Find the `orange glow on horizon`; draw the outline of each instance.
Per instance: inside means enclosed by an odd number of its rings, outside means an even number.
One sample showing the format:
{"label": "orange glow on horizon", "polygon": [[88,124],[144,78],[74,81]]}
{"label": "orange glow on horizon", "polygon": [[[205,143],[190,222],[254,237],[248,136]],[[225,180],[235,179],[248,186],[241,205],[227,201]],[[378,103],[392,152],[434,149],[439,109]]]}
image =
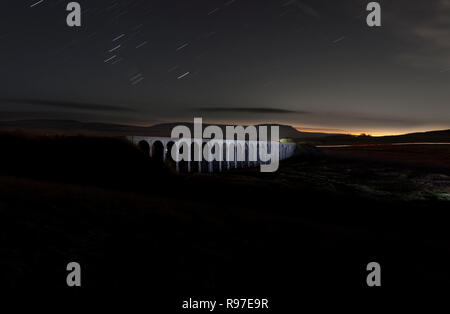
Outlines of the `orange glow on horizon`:
{"label": "orange glow on horizon", "polygon": [[[349,131],[338,129],[332,129],[310,128],[299,128],[297,127],[296,129],[301,132],[316,133],[337,134],[342,134],[358,136],[362,134],[364,134],[375,137],[390,136],[395,135],[399,135],[416,132],[416,131],[408,132],[399,132],[367,131]],[[422,131],[417,131],[417,132],[421,132]]]}
{"label": "orange glow on horizon", "polygon": [[311,128],[295,127],[298,131],[305,132],[313,132],[333,134],[344,134],[358,136],[364,134],[375,137],[391,136],[402,135],[412,133],[416,133],[425,132],[449,129],[441,126],[437,126],[435,127],[429,127],[415,128],[400,130],[396,129],[388,130],[355,130],[331,129],[315,128]]}

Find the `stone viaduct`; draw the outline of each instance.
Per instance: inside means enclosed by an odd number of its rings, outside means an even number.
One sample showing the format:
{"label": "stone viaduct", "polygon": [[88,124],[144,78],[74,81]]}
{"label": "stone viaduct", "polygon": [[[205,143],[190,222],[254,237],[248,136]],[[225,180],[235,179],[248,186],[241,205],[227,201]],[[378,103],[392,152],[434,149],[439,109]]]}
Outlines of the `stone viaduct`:
{"label": "stone viaduct", "polygon": [[[270,153],[270,142],[252,141],[230,141],[224,140],[223,149],[224,161],[215,161],[209,162],[205,160],[199,161],[185,161],[175,162],[171,155],[172,146],[179,140],[178,138],[162,137],[132,136],[128,136],[127,139],[147,153],[155,160],[159,160],[168,164],[172,164],[177,171],[182,172],[215,172],[235,168],[241,168],[256,167],[263,163],[259,158],[259,150],[262,144],[268,145],[268,150]],[[296,143],[287,143],[279,142],[279,161],[292,157],[295,151]],[[237,148],[239,144],[245,153],[245,160],[241,161],[237,161]],[[249,158],[249,148],[251,145],[257,154],[257,160]],[[197,143],[192,142],[191,147],[191,156],[194,156],[194,148]],[[203,148],[210,141],[206,139],[201,139]],[[230,156],[234,154],[233,161],[227,160],[226,156]]]}

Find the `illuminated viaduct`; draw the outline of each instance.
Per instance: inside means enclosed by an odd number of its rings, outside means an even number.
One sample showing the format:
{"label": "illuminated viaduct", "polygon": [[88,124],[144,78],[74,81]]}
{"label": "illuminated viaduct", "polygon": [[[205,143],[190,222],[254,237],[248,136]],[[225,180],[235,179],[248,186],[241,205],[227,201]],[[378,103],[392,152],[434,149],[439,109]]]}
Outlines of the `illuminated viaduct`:
{"label": "illuminated viaduct", "polygon": [[[205,160],[199,161],[184,161],[176,162],[172,159],[171,152],[172,146],[179,140],[178,138],[162,137],[132,136],[128,136],[127,139],[147,153],[154,159],[170,164],[173,164],[177,171],[182,172],[213,172],[236,168],[241,168],[256,167],[265,162],[259,161],[259,150],[263,142],[251,141],[230,141],[224,140],[224,160],[230,154],[230,150],[233,150],[234,160],[215,161],[209,162]],[[279,161],[292,157],[294,155],[296,144],[280,142],[279,145]],[[237,161],[237,148],[239,144],[245,153],[245,161]],[[249,161],[249,148],[251,145],[256,152],[258,161]],[[194,146],[199,144],[193,142],[191,146],[191,156],[193,156]],[[202,139],[201,141],[203,146],[207,144],[210,140]],[[271,142],[265,142],[266,145]]]}

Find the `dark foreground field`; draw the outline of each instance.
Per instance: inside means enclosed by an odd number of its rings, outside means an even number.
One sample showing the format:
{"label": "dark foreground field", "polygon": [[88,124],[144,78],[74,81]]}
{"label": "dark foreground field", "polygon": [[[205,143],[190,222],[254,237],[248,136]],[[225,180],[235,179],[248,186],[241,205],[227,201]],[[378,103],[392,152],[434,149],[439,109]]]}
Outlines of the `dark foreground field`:
{"label": "dark foreground field", "polygon": [[[450,283],[450,253],[448,220],[449,200],[449,168],[429,160],[422,164],[395,162],[324,152],[305,153],[285,162],[277,173],[263,174],[256,170],[236,170],[214,175],[176,175],[148,157],[130,144],[121,139],[76,137],[40,138],[7,134],[0,137],[2,150],[0,172],[0,279],[2,287],[31,288],[66,287],[66,264],[75,260],[82,266],[82,287],[123,290],[155,291],[167,297],[180,294],[187,296],[223,294],[238,297],[262,296],[275,298],[285,294],[297,294],[306,289],[329,288],[336,290],[366,288],[366,264],[374,260],[382,266],[382,290],[446,288]],[[449,146],[440,146],[441,156],[448,154]]]}

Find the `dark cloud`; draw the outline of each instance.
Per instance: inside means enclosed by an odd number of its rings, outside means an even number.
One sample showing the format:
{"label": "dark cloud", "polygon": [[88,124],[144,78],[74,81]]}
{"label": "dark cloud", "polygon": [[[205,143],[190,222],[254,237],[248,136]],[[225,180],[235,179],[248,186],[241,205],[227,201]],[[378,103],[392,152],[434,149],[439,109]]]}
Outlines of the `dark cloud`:
{"label": "dark cloud", "polygon": [[226,107],[208,108],[204,107],[202,108],[196,108],[196,110],[204,112],[227,113],[261,113],[266,114],[264,113],[273,114],[307,114],[310,112],[304,111],[299,111],[289,110],[274,108],[256,108],[246,107],[242,108],[232,107]]}
{"label": "dark cloud", "polygon": [[59,101],[53,100],[29,99],[0,99],[0,104],[9,105],[14,104],[31,105],[51,107],[55,107],[63,109],[72,109],[94,111],[117,112],[134,112],[135,110],[125,107],[109,105],[78,102]]}
{"label": "dark cloud", "polygon": [[30,120],[36,120],[34,119],[43,120],[53,120],[51,119],[60,120],[87,120],[98,119],[100,120],[106,117],[99,115],[95,115],[84,113],[69,113],[65,112],[45,111],[0,111],[0,121]]}
{"label": "dark cloud", "polygon": [[429,123],[438,123],[437,119],[429,120],[425,118],[417,118],[402,116],[398,117],[386,116],[375,114],[370,115],[358,113],[352,113],[350,114],[342,112],[329,112],[325,113],[315,112],[310,112],[312,113],[300,119],[304,122],[317,123],[322,123],[335,126],[344,125],[352,127],[355,126],[361,127],[368,126],[372,127],[381,125],[391,127],[407,127],[418,126]]}
{"label": "dark cloud", "polygon": [[[449,52],[450,44],[448,39],[450,35],[450,0],[433,0],[421,2],[414,2],[403,0],[395,4],[391,10],[386,12],[385,17],[389,18],[392,28],[397,34],[399,39],[414,48],[398,53],[395,57],[399,62],[412,66],[422,68],[428,68],[436,70],[446,70],[450,65],[450,61]],[[413,13],[407,14],[410,9]]]}

